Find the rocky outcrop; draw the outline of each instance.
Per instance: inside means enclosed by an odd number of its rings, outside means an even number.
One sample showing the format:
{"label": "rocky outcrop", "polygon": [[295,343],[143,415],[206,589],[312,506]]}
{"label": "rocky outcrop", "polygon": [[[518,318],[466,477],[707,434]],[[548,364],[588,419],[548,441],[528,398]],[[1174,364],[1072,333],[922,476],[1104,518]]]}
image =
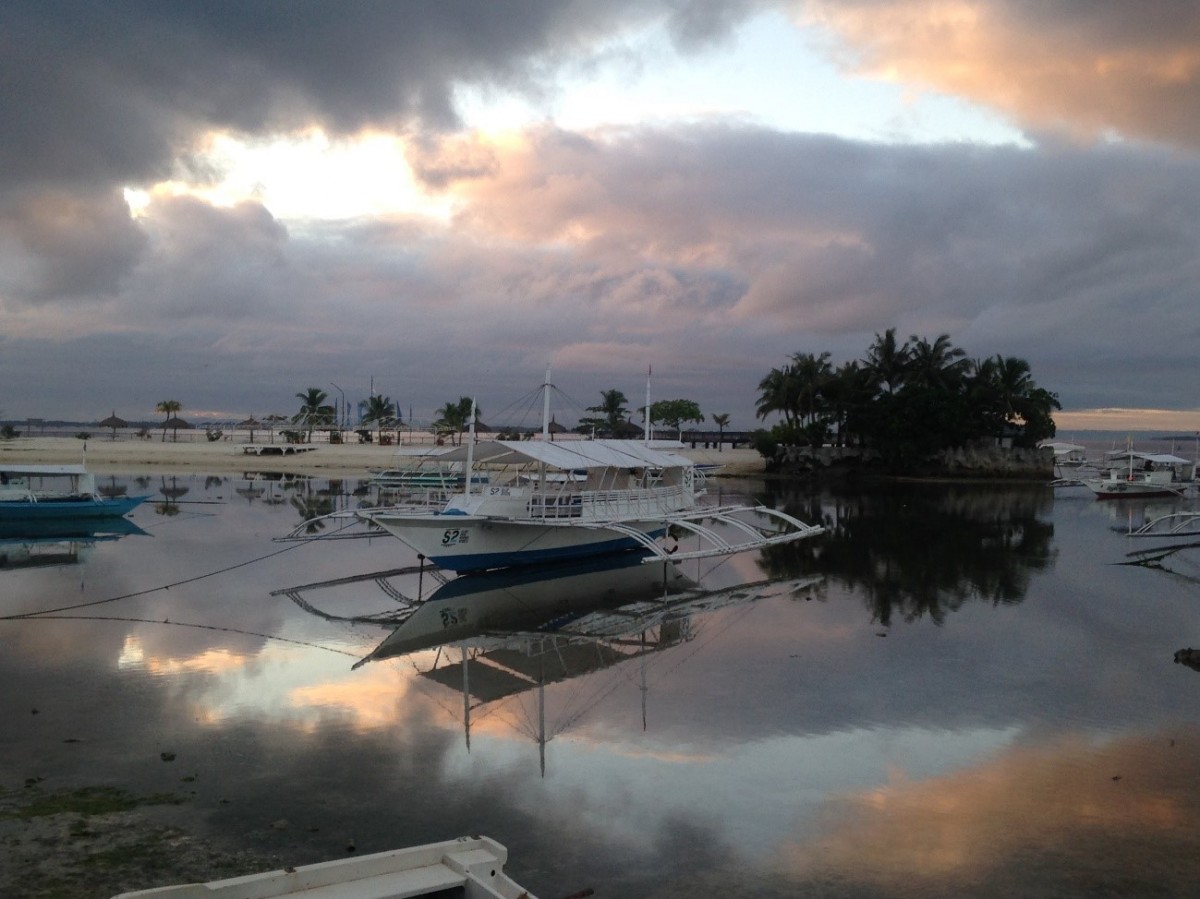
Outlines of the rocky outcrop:
{"label": "rocky outcrop", "polygon": [[978,445],[944,450],[909,470],[899,472],[886,470],[878,452],[870,449],[843,447],[780,446],[767,468],[772,473],[798,475],[846,475],[854,473],[884,475],[904,475],[926,477],[1053,480],[1053,456],[1050,451],[990,445]]}

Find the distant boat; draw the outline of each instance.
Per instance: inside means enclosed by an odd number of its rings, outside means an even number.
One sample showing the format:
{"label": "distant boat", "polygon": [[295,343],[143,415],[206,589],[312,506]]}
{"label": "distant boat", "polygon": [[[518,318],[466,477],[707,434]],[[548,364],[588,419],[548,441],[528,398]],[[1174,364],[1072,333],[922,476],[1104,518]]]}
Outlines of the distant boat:
{"label": "distant boat", "polygon": [[[394,456],[405,462],[395,467],[370,471],[370,479],[372,484],[382,490],[412,495],[430,491],[440,491],[444,498],[462,489],[465,479],[462,462],[448,462],[441,458],[447,454],[454,451],[454,447],[421,448],[416,453],[406,448],[399,449]],[[486,476],[475,474],[472,483],[478,485],[486,483]]]}
{"label": "distant boat", "polygon": [[1040,444],[1038,448],[1052,450],[1054,458],[1054,464],[1061,468],[1077,468],[1088,464],[1085,446],[1064,442],[1045,442]]}
{"label": "distant boat", "polygon": [[1161,496],[1181,496],[1195,484],[1196,463],[1171,454],[1142,452],[1129,449],[1106,453],[1106,459],[1110,466],[1106,474],[1099,477],[1082,479],[1082,483],[1094,492],[1099,499],[1163,497]]}
{"label": "distant boat", "polygon": [[448,841],[202,883],[169,886],[119,894],[115,899],[155,899],[159,897],[221,899],[264,899],[268,897],[343,897],[347,899],[377,899],[461,896],[465,899],[537,899],[534,895],[509,878],[503,871],[508,849],[494,840],[480,836]]}
{"label": "distant boat", "polygon": [[149,497],[105,496],[97,487],[94,476],[82,465],[22,465],[2,464],[0,468],[0,522],[21,522],[115,518],[126,515]]}

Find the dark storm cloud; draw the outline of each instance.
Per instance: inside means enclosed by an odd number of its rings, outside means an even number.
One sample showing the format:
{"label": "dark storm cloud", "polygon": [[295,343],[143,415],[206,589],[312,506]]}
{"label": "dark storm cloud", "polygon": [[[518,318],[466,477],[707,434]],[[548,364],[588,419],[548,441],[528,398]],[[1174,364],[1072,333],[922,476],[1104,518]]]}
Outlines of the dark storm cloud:
{"label": "dark storm cloud", "polygon": [[14,191],[0,207],[0,309],[6,297],[16,305],[50,299],[69,299],[117,293],[123,279],[145,246],[145,236],[130,218],[128,208],[120,193],[112,190],[72,191],[53,189],[40,192]]}
{"label": "dark storm cloud", "polygon": [[454,90],[471,83],[531,90],[561,61],[587,55],[595,42],[631,24],[666,15],[677,21],[681,41],[698,44],[737,22],[725,3],[565,3],[553,2],[485,3],[444,0],[421,2],[165,2],[122,0],[100,4],[13,0],[0,13],[0,117],[6,128],[0,144],[0,178],[5,182],[111,182],[164,178],[197,134],[212,127],[267,133],[318,123],[333,131],[352,132],[365,126],[448,125],[455,123]]}

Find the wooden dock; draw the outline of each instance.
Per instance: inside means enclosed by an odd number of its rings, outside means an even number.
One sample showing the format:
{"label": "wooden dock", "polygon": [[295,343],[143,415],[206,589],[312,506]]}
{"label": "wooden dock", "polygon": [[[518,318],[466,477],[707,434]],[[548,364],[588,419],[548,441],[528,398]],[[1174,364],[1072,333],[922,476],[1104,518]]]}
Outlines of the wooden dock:
{"label": "wooden dock", "polygon": [[315,451],[318,447],[311,444],[246,444],[241,447],[243,454],[259,456],[283,456]]}

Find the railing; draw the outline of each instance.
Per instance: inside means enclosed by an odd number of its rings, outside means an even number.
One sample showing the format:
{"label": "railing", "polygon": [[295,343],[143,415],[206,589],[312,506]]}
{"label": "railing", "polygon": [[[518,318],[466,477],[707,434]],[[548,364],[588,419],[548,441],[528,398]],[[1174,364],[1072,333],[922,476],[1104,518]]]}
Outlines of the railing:
{"label": "railing", "polygon": [[537,519],[581,518],[601,521],[651,517],[687,508],[685,502],[688,496],[683,486],[677,486],[632,490],[613,490],[552,493],[534,493],[527,504],[528,516]]}

